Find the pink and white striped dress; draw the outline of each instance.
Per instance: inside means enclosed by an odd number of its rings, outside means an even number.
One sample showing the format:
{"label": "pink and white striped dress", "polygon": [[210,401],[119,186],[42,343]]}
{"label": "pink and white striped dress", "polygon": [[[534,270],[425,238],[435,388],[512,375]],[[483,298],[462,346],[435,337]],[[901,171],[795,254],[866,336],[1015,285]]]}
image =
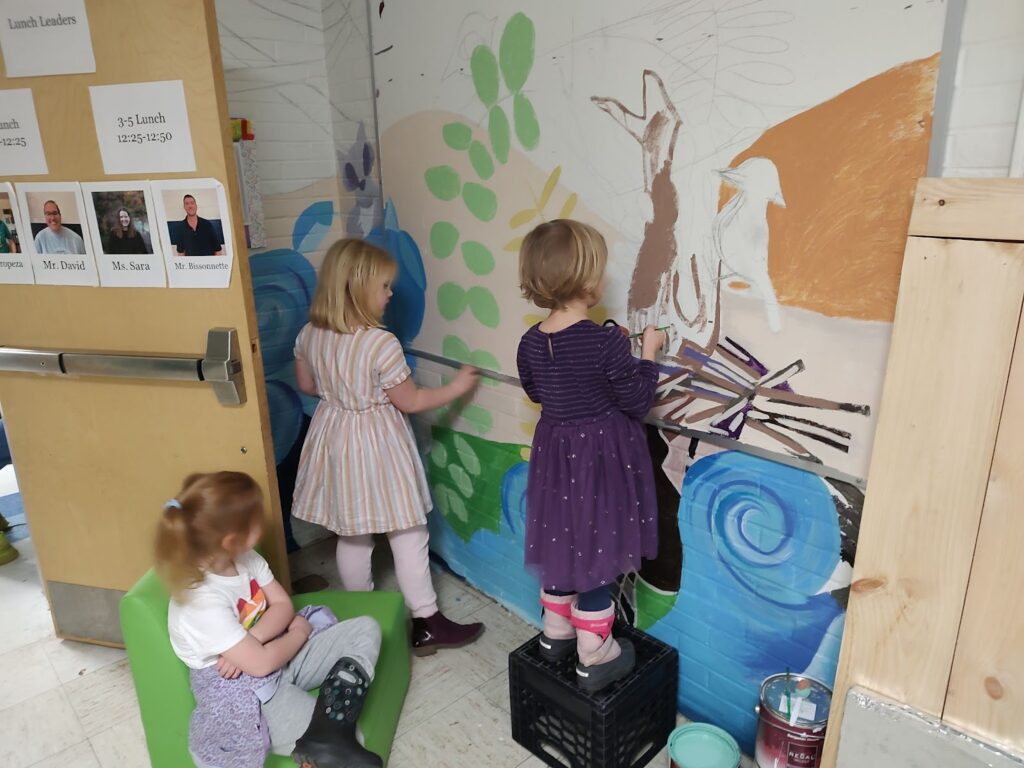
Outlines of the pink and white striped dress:
{"label": "pink and white striped dress", "polygon": [[309,364],[321,399],[313,417],[301,454],[291,513],[297,518],[321,525],[343,536],[396,531],[424,524],[432,505],[425,474],[408,419],[388,401],[385,390],[401,384],[411,373],[397,337],[382,329],[361,329],[348,335],[305,325],[296,339],[295,356]]}

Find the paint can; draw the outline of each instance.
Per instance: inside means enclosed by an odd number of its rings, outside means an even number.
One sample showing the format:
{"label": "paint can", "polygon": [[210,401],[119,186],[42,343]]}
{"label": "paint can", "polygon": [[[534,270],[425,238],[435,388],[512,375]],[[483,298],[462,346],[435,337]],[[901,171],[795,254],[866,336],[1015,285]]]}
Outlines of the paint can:
{"label": "paint can", "polygon": [[760,705],[756,708],[759,718],[755,747],[755,760],[758,768],[819,768],[831,702],[832,689],[814,678],[790,674],[777,674],[764,679],[760,691]]}
{"label": "paint can", "polygon": [[737,768],[740,761],[740,752],[736,741],[725,731],[713,725],[697,723],[690,723],[674,729],[668,739],[668,750],[671,768]]}

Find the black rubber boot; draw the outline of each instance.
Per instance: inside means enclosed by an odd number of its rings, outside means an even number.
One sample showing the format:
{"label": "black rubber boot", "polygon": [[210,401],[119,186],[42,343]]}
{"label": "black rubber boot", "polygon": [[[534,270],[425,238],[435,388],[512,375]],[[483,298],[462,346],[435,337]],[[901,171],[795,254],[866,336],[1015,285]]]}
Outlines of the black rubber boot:
{"label": "black rubber boot", "polygon": [[298,765],[304,768],[381,768],[383,762],[379,756],[360,745],[356,738],[356,724],[363,706],[370,680],[369,676],[355,660],[345,657],[336,663],[323,682],[309,726],[304,734],[297,741],[292,756]]}
{"label": "black rubber boot", "polygon": [[588,666],[578,663],[576,669],[578,686],[590,693],[595,693],[630,674],[635,666],[635,649],[629,640],[622,638],[615,638],[620,647],[620,655],[613,660],[599,664]]}
{"label": "black rubber boot", "polygon": [[577,641],[575,637],[567,639],[553,639],[542,633],[540,634],[538,648],[539,656],[545,661],[551,663],[558,663],[572,655],[576,650]]}

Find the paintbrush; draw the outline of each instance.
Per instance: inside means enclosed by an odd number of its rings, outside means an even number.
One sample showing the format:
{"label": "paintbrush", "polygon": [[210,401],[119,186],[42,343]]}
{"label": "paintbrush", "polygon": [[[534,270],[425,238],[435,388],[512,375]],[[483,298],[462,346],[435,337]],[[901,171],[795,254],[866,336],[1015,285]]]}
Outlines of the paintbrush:
{"label": "paintbrush", "polygon": [[[629,334],[628,338],[630,339],[637,338],[643,336],[644,331],[633,333],[634,334]],[[656,327],[656,331],[665,331],[669,330],[671,326]]]}

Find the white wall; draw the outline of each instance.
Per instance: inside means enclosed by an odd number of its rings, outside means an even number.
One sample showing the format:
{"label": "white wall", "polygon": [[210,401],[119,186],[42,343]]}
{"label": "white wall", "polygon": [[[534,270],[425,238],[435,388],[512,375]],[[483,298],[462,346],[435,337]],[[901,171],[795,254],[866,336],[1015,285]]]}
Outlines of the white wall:
{"label": "white wall", "polygon": [[957,58],[942,171],[943,176],[972,177],[1004,177],[1008,174],[1021,112],[1021,99],[1024,88],[1024,0],[966,0]]}

